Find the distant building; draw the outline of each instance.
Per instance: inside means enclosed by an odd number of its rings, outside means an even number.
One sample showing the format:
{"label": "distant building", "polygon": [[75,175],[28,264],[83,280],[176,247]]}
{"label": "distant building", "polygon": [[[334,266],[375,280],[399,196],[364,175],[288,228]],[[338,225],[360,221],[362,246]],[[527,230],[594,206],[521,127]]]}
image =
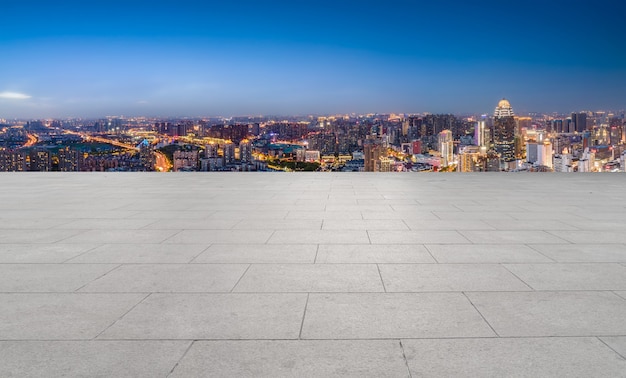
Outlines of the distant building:
{"label": "distant building", "polygon": [[4,151],[0,151],[0,171],[9,172],[22,172],[27,170],[27,155],[22,151],[10,151],[6,150]]}
{"label": "distant building", "polygon": [[245,139],[239,143],[239,152],[240,160],[243,162],[251,162],[253,161],[252,152],[252,145],[250,141]]}
{"label": "distant building", "polygon": [[571,121],[572,125],[571,128],[571,132],[575,132],[582,133],[582,132],[587,130],[588,129],[587,124],[587,114],[585,113],[572,113],[571,116]]}
{"label": "distant building", "polygon": [[476,146],[465,146],[459,154],[459,164],[457,168],[457,172],[473,172],[480,171],[479,161],[480,159],[480,147]]}
{"label": "distant building", "polygon": [[199,154],[197,150],[183,151],[180,150],[173,153],[173,171],[188,170],[196,170],[198,166],[198,156]]}
{"label": "distant building", "polygon": [[28,156],[28,171],[51,171],[51,156],[50,152],[46,149],[40,148],[36,148],[31,150]]}
{"label": "distant building", "polygon": [[70,147],[66,147],[58,150],[58,170],[62,172],[72,172],[81,171],[83,164],[83,153],[79,151],[68,148]]}
{"label": "distant building", "polygon": [[453,150],[454,144],[453,146],[452,132],[449,130],[442,130],[438,135],[438,143],[439,151],[441,154],[441,166],[446,167],[452,164],[453,160]]}
{"label": "distant building", "polygon": [[223,154],[224,164],[226,165],[231,164],[235,162],[235,145],[232,143],[227,143],[223,145]]}
{"label": "distant building", "polygon": [[364,167],[366,172],[375,172],[380,170],[380,158],[383,152],[382,140],[374,137],[368,137],[364,142]]}
{"label": "distant building", "polygon": [[498,103],[494,113],[493,139],[495,150],[500,156],[501,161],[506,165],[516,160],[515,151],[515,132],[516,124],[513,110],[509,102],[505,98]]}

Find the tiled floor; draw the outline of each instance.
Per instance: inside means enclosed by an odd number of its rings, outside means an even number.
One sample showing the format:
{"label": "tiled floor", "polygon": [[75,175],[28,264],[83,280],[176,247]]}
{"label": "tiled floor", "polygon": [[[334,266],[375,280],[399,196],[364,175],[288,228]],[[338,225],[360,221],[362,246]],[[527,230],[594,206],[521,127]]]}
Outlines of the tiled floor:
{"label": "tiled floor", "polygon": [[626,174],[406,174],[324,173],[98,174],[0,174],[0,377],[86,376],[151,377],[223,376],[228,377],[429,376],[626,377]]}

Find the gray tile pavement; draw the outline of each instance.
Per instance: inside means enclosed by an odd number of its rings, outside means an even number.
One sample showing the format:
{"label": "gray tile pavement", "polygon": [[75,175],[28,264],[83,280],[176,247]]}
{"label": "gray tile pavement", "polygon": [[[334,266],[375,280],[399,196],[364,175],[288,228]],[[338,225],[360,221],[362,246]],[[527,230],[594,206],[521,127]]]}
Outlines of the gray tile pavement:
{"label": "gray tile pavement", "polygon": [[274,174],[270,173],[144,174],[4,174],[0,174],[0,376],[215,376],[542,376],[626,376],[626,242],[623,231],[626,209],[621,203],[626,176],[617,174],[536,175],[532,174]]}

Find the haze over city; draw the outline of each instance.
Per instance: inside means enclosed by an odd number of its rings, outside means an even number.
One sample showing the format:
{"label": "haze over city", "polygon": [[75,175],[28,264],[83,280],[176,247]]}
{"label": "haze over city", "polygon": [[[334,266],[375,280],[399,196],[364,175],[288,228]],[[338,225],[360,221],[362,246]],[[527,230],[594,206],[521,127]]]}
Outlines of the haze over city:
{"label": "haze over city", "polygon": [[622,23],[626,5],[612,1],[527,1],[523,3],[443,1],[436,2],[384,1],[255,2],[246,0],[234,2],[156,1],[150,3],[131,1],[66,1],[60,2],[22,1],[3,4],[0,42],[4,58],[0,60],[0,118],[101,117],[106,115],[187,116],[262,114],[318,114],[383,112],[492,113],[494,102],[503,97],[515,99],[516,113],[623,109],[626,97],[626,73]]}

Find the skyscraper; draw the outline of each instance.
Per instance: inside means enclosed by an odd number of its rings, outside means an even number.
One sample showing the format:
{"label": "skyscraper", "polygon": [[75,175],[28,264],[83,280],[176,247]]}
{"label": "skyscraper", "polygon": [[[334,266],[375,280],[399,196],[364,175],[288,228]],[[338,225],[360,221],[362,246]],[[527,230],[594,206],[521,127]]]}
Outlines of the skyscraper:
{"label": "skyscraper", "polygon": [[449,130],[442,130],[438,135],[438,143],[439,151],[441,154],[441,163],[442,167],[447,167],[452,163],[453,159],[453,145],[452,132]]}
{"label": "skyscraper", "polygon": [[502,99],[496,108],[494,114],[493,139],[496,152],[500,155],[500,160],[506,164],[507,163],[515,161],[515,128],[516,124],[512,107],[506,99]]}
{"label": "skyscraper", "polygon": [[573,131],[580,133],[581,133],[586,130],[587,130],[587,114],[585,113],[573,113],[572,112],[571,117],[573,124],[573,128],[572,126]]}

